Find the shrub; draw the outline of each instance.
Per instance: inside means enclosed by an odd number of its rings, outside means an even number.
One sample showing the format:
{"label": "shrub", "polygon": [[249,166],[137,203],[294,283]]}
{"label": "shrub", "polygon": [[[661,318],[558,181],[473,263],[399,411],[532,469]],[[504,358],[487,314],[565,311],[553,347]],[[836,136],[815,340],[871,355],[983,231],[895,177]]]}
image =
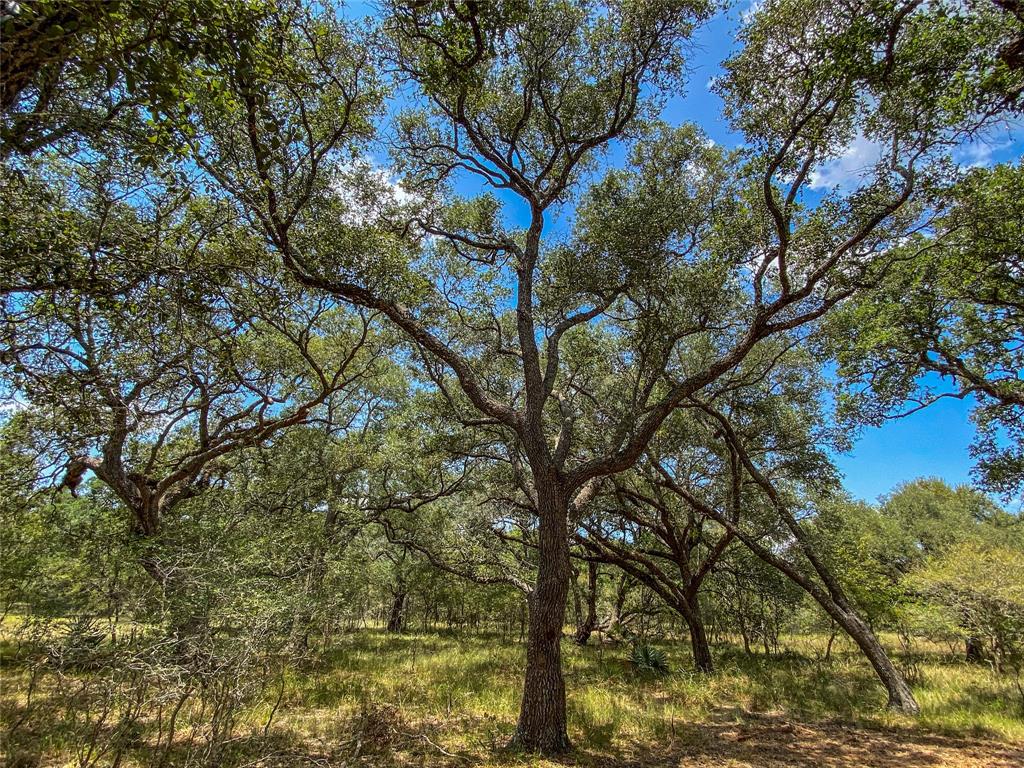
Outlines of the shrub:
{"label": "shrub", "polygon": [[645,642],[640,642],[633,645],[628,661],[633,668],[638,672],[646,674],[663,675],[668,674],[669,668],[667,657],[664,651]]}

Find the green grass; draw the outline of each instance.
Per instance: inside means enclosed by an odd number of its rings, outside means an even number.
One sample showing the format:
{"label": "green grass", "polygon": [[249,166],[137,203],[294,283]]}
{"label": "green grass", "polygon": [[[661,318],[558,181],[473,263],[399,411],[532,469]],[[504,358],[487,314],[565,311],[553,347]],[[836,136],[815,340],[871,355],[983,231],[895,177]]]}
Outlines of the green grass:
{"label": "green grass", "polygon": [[[988,669],[943,658],[937,650],[919,662],[920,681],[915,690],[923,711],[917,720],[884,711],[885,693],[855,649],[838,644],[829,664],[795,652],[769,659],[728,648],[717,652],[718,670],[712,677],[692,673],[685,643],[662,643],[673,671],[664,678],[635,675],[625,662],[628,647],[578,647],[566,641],[563,648],[569,699],[569,733],[578,745],[597,751],[664,740],[698,724],[744,721],[751,713],[774,713],[803,722],[839,722],[875,728],[910,729],[960,737],[979,737],[1013,743],[1024,742],[1024,719],[1020,718],[1019,700],[1010,680],[995,677]],[[291,677],[281,724],[299,734],[328,737],[332,723],[351,715],[367,702],[395,704],[409,722],[429,725],[450,748],[474,753],[502,745],[516,721],[523,647],[501,644],[492,638],[427,635],[390,636],[373,630],[347,637],[333,652],[322,670]]]}
{"label": "green grass", "polygon": [[[635,674],[626,662],[630,649],[624,645],[579,648],[566,640],[563,649],[569,699],[569,731],[579,749],[574,761],[595,765],[645,754],[656,756],[664,744],[676,749],[708,749],[716,734],[767,718],[831,728],[848,727],[900,733],[902,739],[925,734],[1012,744],[1024,743],[1019,697],[1010,679],[997,677],[985,667],[967,665],[934,647],[919,655],[915,692],[923,712],[916,720],[884,711],[884,693],[853,645],[837,642],[830,663],[820,661],[820,639],[801,637],[792,650],[777,657],[749,656],[734,647],[716,648],[717,673],[706,677],[692,672],[685,642],[662,642],[671,670],[664,678]],[[374,629],[344,636],[324,658],[306,669],[289,668],[269,737],[257,743],[279,690],[272,684],[260,705],[246,709],[237,727],[238,764],[253,763],[241,747],[266,749],[271,742],[282,763],[258,762],[253,765],[287,765],[288,755],[319,755],[330,764],[344,764],[346,751],[377,748],[361,741],[385,740],[379,747],[397,764],[507,764],[529,760],[500,751],[515,724],[524,652],[522,645],[502,643],[495,637],[425,634],[389,635]],[[18,750],[37,759],[23,765],[61,765],[73,752],[72,740],[37,723],[19,731]],[[9,651],[3,671],[4,729],[15,718],[29,673],[10,659]],[[386,733],[382,738],[372,723],[383,718]]]}

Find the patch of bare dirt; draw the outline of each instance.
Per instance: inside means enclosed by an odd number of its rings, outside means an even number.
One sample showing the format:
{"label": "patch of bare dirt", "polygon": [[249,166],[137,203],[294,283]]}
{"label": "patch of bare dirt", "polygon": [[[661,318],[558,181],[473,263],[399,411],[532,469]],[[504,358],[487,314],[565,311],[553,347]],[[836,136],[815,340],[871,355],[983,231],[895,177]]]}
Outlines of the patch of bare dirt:
{"label": "patch of bare dirt", "polygon": [[699,727],[665,743],[658,751],[648,750],[622,761],[609,761],[606,765],[661,766],[680,768],[850,768],[1024,768],[1024,745],[1011,745],[978,739],[956,738],[917,732],[872,730],[838,725],[796,723],[780,718],[762,716],[736,723]]}

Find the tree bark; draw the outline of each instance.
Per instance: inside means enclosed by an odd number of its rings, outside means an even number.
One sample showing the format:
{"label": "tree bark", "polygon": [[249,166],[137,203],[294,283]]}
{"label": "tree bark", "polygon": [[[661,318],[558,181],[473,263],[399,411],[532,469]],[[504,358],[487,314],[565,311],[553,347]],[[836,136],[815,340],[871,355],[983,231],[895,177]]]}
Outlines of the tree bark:
{"label": "tree bark", "polygon": [[[789,566],[780,570],[808,592],[856,643],[870,663],[888,695],[887,707],[892,710],[911,715],[919,714],[920,709],[907,682],[891,660],[869,626],[844,600],[843,604],[816,585],[810,582]],[[767,562],[778,567],[779,563],[762,557]],[[759,556],[763,554],[752,547],[753,552]]]}
{"label": "tree bark", "polygon": [[611,638],[618,629],[624,618],[625,604],[628,594],[633,583],[627,573],[623,571],[617,583],[615,600],[610,612],[600,623],[600,631],[606,636]]}
{"label": "tree bark", "polygon": [[965,661],[973,663],[982,663],[985,659],[985,653],[984,646],[981,640],[974,636],[970,636],[966,639],[965,648]]}
{"label": "tree bark", "polygon": [[902,675],[896,668],[875,635],[864,621],[854,613],[841,611],[831,614],[857,644],[869,661],[886,689],[888,696],[887,707],[892,710],[914,715],[919,714],[920,709],[909,686]]}
{"label": "tree bark", "polygon": [[528,631],[525,678],[518,725],[509,746],[514,749],[552,754],[566,753],[571,749],[566,727],[566,692],[562,673],[560,641],[565,620],[570,575],[567,498],[554,483],[545,486],[537,482],[539,525],[537,583],[528,598]]}
{"label": "tree bark", "polygon": [[205,641],[209,632],[209,616],[205,603],[200,600],[194,600],[194,590],[187,577],[180,572],[166,567],[155,547],[149,544],[146,552],[140,557],[139,562],[144,571],[158,584],[163,594],[164,608],[169,619],[168,631],[179,649],[190,647]]}
{"label": "tree bark", "polygon": [[408,595],[404,589],[394,593],[391,608],[387,625],[387,631],[391,633],[399,633],[403,632],[405,624],[406,603]]}
{"label": "tree bark", "polygon": [[830,627],[830,632],[824,656],[822,661],[828,662],[831,658],[832,649],[837,635],[835,622],[833,621]]}
{"label": "tree bark", "polygon": [[[847,633],[855,642],[868,659],[888,694],[887,708],[911,715],[919,714],[920,709],[908,684],[889,658],[869,626],[859,617],[846,599],[836,580],[808,547],[804,551],[815,570],[826,584],[824,589],[792,564],[764,546],[737,527],[735,523],[709,507],[705,513],[733,532],[758,557],[766,563],[776,568],[807,592]],[[798,540],[802,540],[802,532],[793,520],[789,520],[791,529]],[[744,637],[745,646],[748,640]]]}
{"label": "tree bark", "polygon": [[578,646],[586,646],[597,624],[597,592],[598,570],[597,563],[588,560],[588,579],[586,597],[586,613],[582,616],[575,633],[574,640]]}
{"label": "tree bark", "polygon": [[714,672],[714,665],[705,627],[697,598],[694,597],[688,607],[688,612],[683,616],[688,626],[695,669],[699,672],[709,674]]}

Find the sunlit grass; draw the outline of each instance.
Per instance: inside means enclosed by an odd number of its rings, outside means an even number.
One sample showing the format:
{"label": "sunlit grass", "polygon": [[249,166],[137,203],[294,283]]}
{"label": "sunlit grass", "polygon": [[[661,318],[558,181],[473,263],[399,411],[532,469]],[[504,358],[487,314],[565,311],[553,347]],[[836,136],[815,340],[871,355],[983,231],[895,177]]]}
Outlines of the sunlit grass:
{"label": "sunlit grass", "polygon": [[[917,648],[915,692],[923,712],[916,720],[884,711],[884,691],[852,644],[837,641],[829,662],[821,660],[824,638],[800,637],[780,656],[747,655],[734,646],[716,648],[717,671],[711,676],[694,673],[684,641],[662,642],[672,671],[661,678],[635,674],[626,662],[628,647],[595,645],[580,649],[566,639],[563,649],[569,699],[569,729],[583,763],[626,757],[661,746],[696,743],[714,738],[702,729],[727,727],[763,715],[804,723],[842,724],[1024,744],[1020,699],[1011,680],[979,665],[967,665],[940,647]],[[430,634],[391,635],[372,628],[342,637],[326,656],[305,667],[288,667],[270,733],[297,752],[329,753],[333,745],[352,742],[353,723],[365,712],[379,706],[394,712],[399,734],[422,739],[420,757],[446,763],[445,751],[488,764],[520,764],[524,758],[499,751],[513,730],[518,709],[524,647],[487,636]],[[259,705],[247,709],[237,727],[239,734],[261,734],[282,688],[274,683]],[[51,758],[35,764],[58,765],[74,751],[67,736],[42,730],[33,750]],[[15,711],[28,678],[24,668],[8,663],[3,668],[4,713]]]}
{"label": "sunlit grass", "polygon": [[[877,725],[921,726],[952,735],[982,735],[1014,742],[1024,740],[1019,698],[1010,680],[993,674],[988,668],[944,658],[935,649],[918,662],[920,681],[914,688],[923,712],[917,721],[884,711],[885,696],[868,665],[852,646],[838,642],[829,663],[794,651],[778,657],[748,656],[733,648],[718,649],[718,671],[710,676],[693,673],[685,643],[663,643],[673,671],[662,679],[635,675],[625,662],[625,647],[577,647],[567,641],[563,646],[569,701],[569,726],[588,741],[609,743],[618,738],[654,738],[676,723],[701,723],[750,712],[779,712],[804,720],[828,720]],[[492,719],[512,729],[517,712],[523,648],[486,637],[445,637],[437,635],[408,635],[396,637],[368,630],[345,639],[318,670],[294,678],[288,704],[290,712],[308,717],[312,710],[354,709],[367,700],[397,704],[408,718],[437,721],[449,718]]]}

